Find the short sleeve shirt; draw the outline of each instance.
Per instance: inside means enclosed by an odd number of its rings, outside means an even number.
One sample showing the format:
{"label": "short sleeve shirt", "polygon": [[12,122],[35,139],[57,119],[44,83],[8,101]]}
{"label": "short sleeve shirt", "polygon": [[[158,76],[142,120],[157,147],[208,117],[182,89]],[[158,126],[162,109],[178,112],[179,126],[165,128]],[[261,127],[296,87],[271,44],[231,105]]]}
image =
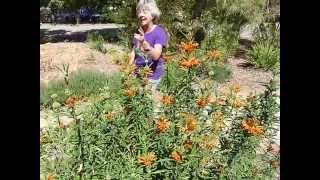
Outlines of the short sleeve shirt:
{"label": "short sleeve shirt", "polygon": [[[164,48],[166,47],[167,37],[165,30],[161,27],[160,26],[156,26],[151,32],[145,33],[145,39],[150,45],[150,46],[154,47],[155,44],[160,44]],[[161,54],[158,60],[153,60],[149,58],[148,60],[148,64],[153,72],[149,77],[149,79],[153,79],[156,80],[160,79],[164,72],[164,65],[163,61],[162,54]],[[136,54],[135,57],[135,64],[139,67],[144,67],[146,64],[145,60],[140,56]],[[132,42],[133,48],[137,48],[137,39],[133,38]]]}

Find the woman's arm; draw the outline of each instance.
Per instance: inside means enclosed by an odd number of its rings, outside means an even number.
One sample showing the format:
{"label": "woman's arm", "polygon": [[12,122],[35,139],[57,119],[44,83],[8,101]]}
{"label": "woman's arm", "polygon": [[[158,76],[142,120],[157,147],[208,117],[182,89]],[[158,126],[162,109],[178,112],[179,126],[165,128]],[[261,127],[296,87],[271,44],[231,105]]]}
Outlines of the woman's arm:
{"label": "woman's arm", "polygon": [[162,45],[158,44],[155,44],[154,47],[151,47],[147,41],[144,41],[142,45],[143,48],[146,52],[151,58],[153,60],[158,60],[160,58],[162,51]]}

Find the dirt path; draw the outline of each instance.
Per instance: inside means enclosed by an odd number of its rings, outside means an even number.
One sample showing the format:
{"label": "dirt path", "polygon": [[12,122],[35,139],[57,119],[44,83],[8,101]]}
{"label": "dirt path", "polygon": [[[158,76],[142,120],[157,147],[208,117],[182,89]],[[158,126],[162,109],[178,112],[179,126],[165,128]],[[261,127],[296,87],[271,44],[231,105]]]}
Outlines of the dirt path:
{"label": "dirt path", "polygon": [[264,85],[268,83],[272,78],[272,74],[271,72],[267,72],[259,69],[256,69],[252,67],[246,67],[246,60],[242,58],[238,58],[234,57],[228,59],[228,64],[230,67],[232,71],[232,77],[226,84],[222,84],[219,89],[224,89],[224,87],[228,87],[225,85],[235,84],[239,84],[241,87],[240,96],[246,97],[247,96],[251,93],[256,93],[258,94],[263,92],[265,88],[265,86]]}

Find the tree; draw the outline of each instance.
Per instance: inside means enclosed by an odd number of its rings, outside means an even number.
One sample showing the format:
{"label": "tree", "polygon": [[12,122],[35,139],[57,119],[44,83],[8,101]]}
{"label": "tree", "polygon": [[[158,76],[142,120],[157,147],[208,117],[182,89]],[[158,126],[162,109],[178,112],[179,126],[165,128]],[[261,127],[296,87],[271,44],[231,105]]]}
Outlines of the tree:
{"label": "tree", "polygon": [[54,14],[58,11],[63,9],[64,5],[64,1],[62,0],[50,0],[50,3],[49,1],[48,6]]}
{"label": "tree", "polygon": [[51,0],[40,0],[40,7],[47,7],[50,1]]}

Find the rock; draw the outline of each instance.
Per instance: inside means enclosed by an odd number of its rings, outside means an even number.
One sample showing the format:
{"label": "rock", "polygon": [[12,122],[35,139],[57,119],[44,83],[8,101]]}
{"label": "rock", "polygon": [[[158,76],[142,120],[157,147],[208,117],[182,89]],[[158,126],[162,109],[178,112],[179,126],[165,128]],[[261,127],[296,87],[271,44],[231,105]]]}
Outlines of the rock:
{"label": "rock", "polygon": [[253,42],[255,38],[254,37],[254,32],[256,28],[254,25],[246,25],[240,28],[240,40],[246,40],[252,42]]}
{"label": "rock", "polygon": [[64,125],[65,126],[67,126],[71,124],[74,120],[74,119],[67,116],[61,116],[60,119],[60,123]]}

